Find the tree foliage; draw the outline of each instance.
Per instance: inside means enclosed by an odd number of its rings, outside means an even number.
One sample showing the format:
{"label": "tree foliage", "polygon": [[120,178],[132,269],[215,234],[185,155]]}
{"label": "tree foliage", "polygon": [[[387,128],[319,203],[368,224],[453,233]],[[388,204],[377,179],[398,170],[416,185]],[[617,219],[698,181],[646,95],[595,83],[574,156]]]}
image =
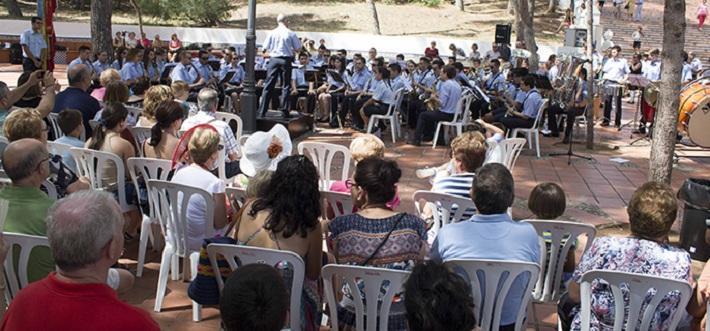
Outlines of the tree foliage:
{"label": "tree foliage", "polygon": [[182,0],[178,1],[170,0],[136,0],[146,15],[164,19],[180,19],[206,26],[214,26],[229,18],[232,10],[236,8],[233,2],[222,0]]}

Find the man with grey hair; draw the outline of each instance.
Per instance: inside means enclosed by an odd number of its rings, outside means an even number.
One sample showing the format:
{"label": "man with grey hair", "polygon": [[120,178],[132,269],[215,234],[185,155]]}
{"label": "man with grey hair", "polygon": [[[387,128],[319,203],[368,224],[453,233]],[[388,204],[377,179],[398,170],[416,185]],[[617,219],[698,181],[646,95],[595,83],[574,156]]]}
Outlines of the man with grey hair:
{"label": "man with grey hair", "polygon": [[225,148],[227,165],[226,172],[227,178],[231,178],[239,173],[238,161],[239,155],[239,145],[229,124],[215,118],[215,113],[218,108],[218,93],[214,89],[208,88],[203,88],[199,93],[197,98],[199,111],[194,115],[184,120],[181,127],[181,131],[187,131],[197,125],[204,124],[208,124],[212,126],[220,133],[221,141]]}
{"label": "man with grey hair", "polygon": [[91,136],[92,130],[89,124],[90,120],[94,119],[95,115],[101,108],[100,103],[87,92],[92,83],[92,72],[89,67],[83,64],[78,64],[71,67],[67,70],[67,75],[69,87],[57,95],[52,113],[58,113],[65,109],[78,109],[82,114],[84,126],[87,137]]}
{"label": "man with grey hair", "polygon": [[115,264],[122,254],[124,248],[123,229],[123,218],[119,207],[111,193],[100,191],[81,191],[58,201],[51,207],[47,221],[47,234],[52,254],[57,268],[44,279],[31,284],[20,292],[14,299],[4,317],[2,325],[2,330],[44,330],[55,329],[80,330],[84,329],[107,330],[159,330],[158,326],[146,312],[120,301],[115,292],[106,283],[106,279],[111,277],[111,266]]}
{"label": "man with grey hair", "polygon": [[292,64],[294,61],[294,54],[301,49],[301,43],[296,34],[288,28],[288,21],[284,14],[279,14],[277,18],[278,27],[270,32],[264,43],[263,48],[269,55],[269,60],[267,70],[267,77],[264,83],[264,88],[260,105],[259,110],[262,117],[266,116],[267,111],[272,98],[273,91],[278,78],[282,83],[282,89],[280,99],[280,110],[285,118],[291,117],[288,107],[288,99],[290,95],[290,86],[292,70]]}

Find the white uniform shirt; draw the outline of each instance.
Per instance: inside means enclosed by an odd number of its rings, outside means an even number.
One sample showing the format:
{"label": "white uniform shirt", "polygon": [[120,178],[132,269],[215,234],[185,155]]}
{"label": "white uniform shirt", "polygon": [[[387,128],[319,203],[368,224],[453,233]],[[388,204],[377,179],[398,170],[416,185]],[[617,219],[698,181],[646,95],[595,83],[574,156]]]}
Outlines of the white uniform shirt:
{"label": "white uniform shirt", "polygon": [[[30,28],[21,34],[20,39],[20,45],[27,45],[29,49],[38,60],[40,58],[42,49],[46,49],[47,45],[43,35],[39,32],[34,32]],[[23,55],[25,58],[29,57],[23,49]]]}
{"label": "white uniform shirt", "polygon": [[622,58],[618,58],[614,59],[610,58],[604,63],[602,71],[604,72],[603,78],[609,80],[618,81],[616,82],[622,81],[625,77],[630,71],[628,65],[627,60]]}
{"label": "white uniform shirt", "polygon": [[294,57],[294,51],[301,48],[301,43],[295,33],[282,24],[280,24],[277,28],[271,31],[265,40],[263,48],[269,51],[270,56],[275,57]]}

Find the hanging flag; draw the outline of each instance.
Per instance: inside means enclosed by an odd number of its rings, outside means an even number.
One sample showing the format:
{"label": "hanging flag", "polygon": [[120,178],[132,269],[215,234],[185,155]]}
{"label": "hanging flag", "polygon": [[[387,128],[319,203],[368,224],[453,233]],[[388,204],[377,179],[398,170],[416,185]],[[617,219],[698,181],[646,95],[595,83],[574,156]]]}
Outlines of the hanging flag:
{"label": "hanging flag", "polygon": [[48,46],[46,61],[43,65],[43,68],[49,71],[53,71],[54,67],[54,58],[56,50],[56,36],[53,24],[53,17],[57,8],[57,4],[56,0],[38,0],[38,11],[37,16],[43,19],[44,24],[43,29],[43,35],[45,36],[45,40]]}

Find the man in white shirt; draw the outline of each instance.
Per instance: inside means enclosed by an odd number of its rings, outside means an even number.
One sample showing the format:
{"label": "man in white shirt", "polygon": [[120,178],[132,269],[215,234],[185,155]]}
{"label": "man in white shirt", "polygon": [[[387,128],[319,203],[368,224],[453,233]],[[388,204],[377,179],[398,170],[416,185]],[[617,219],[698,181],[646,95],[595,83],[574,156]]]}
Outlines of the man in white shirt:
{"label": "man in white shirt", "polygon": [[23,71],[34,71],[42,68],[42,64],[45,63],[47,55],[47,44],[41,30],[43,23],[42,19],[39,17],[33,17],[31,20],[31,28],[23,32],[20,37],[20,41],[23,51]]}
{"label": "man in white shirt", "polygon": [[660,51],[657,49],[655,49],[650,52],[650,58],[648,61],[644,61],[642,70],[644,77],[652,81],[656,81],[660,80],[661,72],[661,62],[659,58]]}
{"label": "man in white shirt", "polygon": [[224,147],[226,166],[226,177],[230,178],[240,173],[238,161],[239,153],[239,145],[228,123],[216,119],[215,116],[218,106],[218,93],[214,90],[210,88],[203,88],[199,93],[197,98],[199,110],[198,113],[186,119],[181,126],[181,131],[186,131],[199,124],[208,124],[214,127],[219,133],[221,137],[221,143]]}
{"label": "man in white shirt", "polygon": [[702,70],[703,69],[703,65],[701,59],[697,57],[695,53],[691,50],[688,54],[692,71],[692,76],[694,80]]}
{"label": "man in white shirt", "polygon": [[611,50],[610,58],[604,63],[602,70],[605,83],[605,89],[606,97],[604,107],[604,118],[601,126],[605,127],[610,125],[612,102],[615,103],[616,112],[615,121],[615,126],[620,127],[621,125],[621,110],[622,112],[621,101],[622,95],[621,88],[615,86],[626,79],[627,76],[630,71],[626,59],[620,57],[621,49],[619,46],[614,46]]}
{"label": "man in white shirt", "polygon": [[287,99],[290,95],[290,85],[292,70],[292,64],[294,60],[294,54],[301,49],[301,43],[295,33],[288,28],[288,22],[286,18],[283,14],[279,14],[277,18],[278,27],[270,32],[264,43],[264,49],[268,51],[270,56],[268,67],[267,77],[264,83],[264,87],[259,110],[262,117],[265,117],[268,109],[277,80],[284,82],[280,99],[280,108],[284,118],[290,118],[290,113],[287,107]]}

